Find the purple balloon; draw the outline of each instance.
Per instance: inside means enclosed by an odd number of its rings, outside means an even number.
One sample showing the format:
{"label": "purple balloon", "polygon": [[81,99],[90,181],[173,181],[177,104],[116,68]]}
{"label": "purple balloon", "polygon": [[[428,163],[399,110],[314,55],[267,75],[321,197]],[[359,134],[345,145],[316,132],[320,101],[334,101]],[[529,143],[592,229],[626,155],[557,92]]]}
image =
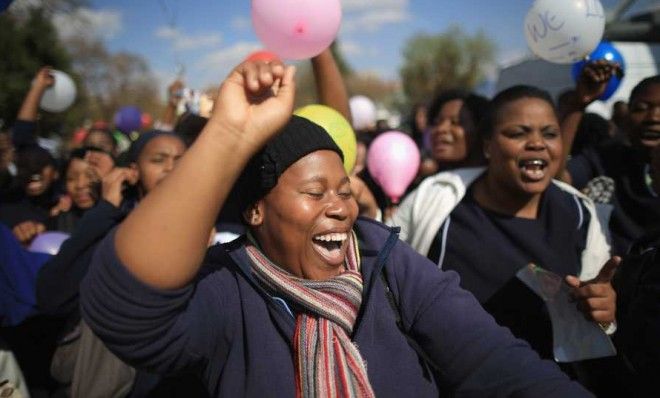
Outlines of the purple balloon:
{"label": "purple balloon", "polygon": [[139,108],[132,106],[124,106],[115,114],[114,119],[114,123],[117,129],[126,134],[128,134],[141,128],[142,120],[141,121],[142,114]]}
{"label": "purple balloon", "polygon": [[28,249],[29,251],[33,252],[48,253],[46,254],[56,255],[64,241],[66,241],[70,236],[69,234],[61,232],[52,231],[50,232],[45,232],[35,237]]}

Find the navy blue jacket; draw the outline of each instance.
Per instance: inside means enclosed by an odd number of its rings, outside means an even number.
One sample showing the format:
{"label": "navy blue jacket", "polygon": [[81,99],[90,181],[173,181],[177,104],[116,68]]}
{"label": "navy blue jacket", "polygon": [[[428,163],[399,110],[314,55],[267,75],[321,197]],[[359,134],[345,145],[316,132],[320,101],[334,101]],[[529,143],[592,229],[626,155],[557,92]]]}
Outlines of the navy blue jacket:
{"label": "navy blue jacket", "polygon": [[127,213],[121,209],[104,200],[100,200],[98,204],[84,214],[70,238],[63,243],[58,254],[45,263],[37,275],[37,285],[36,289],[37,303],[41,312],[51,315],[66,316],[78,313],[79,286],[91,263],[95,247],[109,232],[125,218]]}
{"label": "navy blue jacket", "polygon": [[[213,247],[208,253],[197,280],[184,288],[168,291],[151,288],[134,278],[116,256],[113,231],[101,244],[94,256],[93,263],[81,286],[81,305],[84,318],[95,332],[119,357],[136,366],[167,374],[187,367],[200,370],[212,397],[232,396],[285,397],[295,395],[292,343],[295,321],[277,300],[269,296],[252,278],[243,239]],[[540,360],[527,344],[514,338],[508,330],[498,326],[471,295],[459,287],[457,274],[450,272],[443,272],[398,239],[395,232],[377,222],[358,220],[356,229],[360,242],[364,285],[363,302],[352,337],[366,362],[370,381],[377,397],[439,397],[438,381],[461,396],[574,397],[590,394],[566,377],[553,362]],[[398,307],[404,330],[432,364],[423,360],[396,324],[397,312],[389,302],[381,273],[383,268]]]}

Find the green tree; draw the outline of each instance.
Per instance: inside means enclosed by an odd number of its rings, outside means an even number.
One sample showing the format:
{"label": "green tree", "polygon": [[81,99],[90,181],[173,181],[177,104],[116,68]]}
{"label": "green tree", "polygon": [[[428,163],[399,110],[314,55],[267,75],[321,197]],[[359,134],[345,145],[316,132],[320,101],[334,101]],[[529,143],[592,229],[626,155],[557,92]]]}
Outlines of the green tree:
{"label": "green tree", "polygon": [[84,83],[88,99],[87,116],[94,119],[111,120],[115,112],[123,105],[135,105],[145,112],[150,112],[153,116],[158,116],[162,110],[162,104],[158,91],[158,85],[150,70],[148,63],[138,55],[126,52],[111,53],[100,40],[77,36],[67,40],[67,47],[72,55],[74,69],[78,71]]}
{"label": "green tree", "polygon": [[451,27],[445,32],[438,34],[418,34],[408,40],[403,51],[403,67],[399,70],[404,92],[409,103],[428,101],[437,91],[452,88],[473,89],[483,81],[485,68],[494,61],[495,46],[489,38],[482,32],[471,35],[465,33],[458,27]]}
{"label": "green tree", "polygon": [[[70,133],[85,120],[104,119],[109,121],[121,105],[134,105],[156,117],[160,114],[163,108],[156,82],[146,61],[138,55],[127,53],[110,53],[98,36],[81,34],[61,39],[51,20],[57,13],[75,15],[75,8],[87,4],[86,0],[44,0],[38,4],[15,8],[0,15],[0,50],[3,55],[0,59],[0,116],[6,129],[13,124],[21,104],[35,74],[42,66],[47,65],[67,73],[75,80],[77,88],[77,96],[74,105],[65,112],[57,114],[41,112],[38,131],[43,135],[49,135],[54,132],[64,136]],[[87,26],[91,21],[79,20],[80,25]]]}
{"label": "green tree", "polygon": [[[49,65],[70,74],[76,80],[76,76],[73,72],[69,55],[59,41],[57,33],[43,9],[31,9],[24,21],[20,21],[9,13],[3,13],[0,17],[0,52],[2,56],[0,63],[0,117],[6,126],[11,125],[15,119],[23,99],[29,88],[33,77],[42,66]],[[47,115],[42,122],[42,130],[49,130],[62,123],[66,124],[75,114],[68,113],[64,115]],[[80,95],[74,107],[80,109],[84,100],[84,95]]]}

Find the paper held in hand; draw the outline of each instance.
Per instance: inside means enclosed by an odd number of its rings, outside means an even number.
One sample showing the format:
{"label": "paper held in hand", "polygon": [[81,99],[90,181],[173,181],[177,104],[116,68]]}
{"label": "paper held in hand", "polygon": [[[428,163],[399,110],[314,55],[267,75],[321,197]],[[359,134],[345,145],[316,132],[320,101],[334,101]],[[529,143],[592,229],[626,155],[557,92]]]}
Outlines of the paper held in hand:
{"label": "paper held in hand", "polygon": [[578,309],[575,302],[571,299],[569,286],[564,282],[562,277],[533,264],[529,264],[518,271],[516,275],[521,281],[543,299],[546,304],[549,313],[553,331],[553,349],[555,360],[559,362],[570,362],[616,355],[616,351],[610,339],[597,323],[588,321]]}

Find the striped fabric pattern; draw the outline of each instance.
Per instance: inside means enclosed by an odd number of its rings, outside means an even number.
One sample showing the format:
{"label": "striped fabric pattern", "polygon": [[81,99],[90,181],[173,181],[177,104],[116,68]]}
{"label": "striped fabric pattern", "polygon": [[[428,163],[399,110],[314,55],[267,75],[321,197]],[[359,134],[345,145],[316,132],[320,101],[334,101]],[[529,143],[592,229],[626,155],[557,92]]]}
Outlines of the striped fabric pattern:
{"label": "striped fabric pattern", "polygon": [[345,264],[346,271],[336,277],[322,281],[308,280],[296,277],[274,264],[253,244],[247,244],[247,252],[252,262],[254,275],[267,287],[297,304],[302,310],[297,314],[294,338],[294,351],[296,370],[296,391],[298,397],[373,397],[374,393],[369,382],[365,364],[357,348],[350,339],[361,303],[363,285],[360,270],[360,257],[355,234],[350,233]]}

